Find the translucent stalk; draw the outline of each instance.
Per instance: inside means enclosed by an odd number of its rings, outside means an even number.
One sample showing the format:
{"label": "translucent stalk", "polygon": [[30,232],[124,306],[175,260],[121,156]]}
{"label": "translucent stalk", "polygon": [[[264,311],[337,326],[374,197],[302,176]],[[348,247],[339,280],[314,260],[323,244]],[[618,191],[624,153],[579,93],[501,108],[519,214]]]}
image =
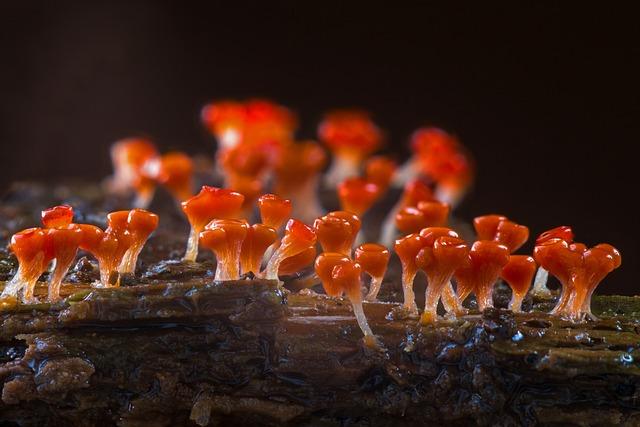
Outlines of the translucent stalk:
{"label": "translucent stalk", "polygon": [[[281,242],[281,240],[280,239],[276,239],[276,241],[272,244],[265,250],[264,254],[260,263],[260,266],[264,265],[266,266],[279,246]],[[259,273],[255,272],[253,273],[257,274]]]}
{"label": "translucent stalk", "polygon": [[214,280],[218,281],[231,280],[238,280],[240,275],[239,263],[242,241],[228,245],[226,249],[216,254],[217,264]]}
{"label": "translucent stalk", "polygon": [[455,186],[441,185],[436,186],[435,193],[435,198],[442,202],[448,203],[452,209],[459,205],[464,196],[466,192],[464,188],[462,189]]}
{"label": "translucent stalk", "polygon": [[415,158],[411,158],[398,168],[394,175],[392,183],[394,187],[403,187],[408,182],[418,177],[420,173],[420,168],[418,162]]}
{"label": "translucent stalk", "polygon": [[583,316],[583,308],[589,294],[589,287],[584,284],[579,284],[577,287],[574,283],[573,291],[569,300],[563,313],[569,318],[574,321],[580,321]]}
{"label": "translucent stalk", "polygon": [[20,291],[23,290],[22,301],[25,303],[30,303],[34,302],[34,290],[38,279],[47,268],[44,255],[41,251],[32,259],[27,263],[21,263],[15,276],[8,282],[7,282],[3,291],[1,297],[12,297],[17,298]]}
{"label": "translucent stalk", "polygon": [[591,310],[591,304],[592,296],[595,290],[595,288],[594,288],[587,294],[584,300],[581,310],[584,315],[585,316],[591,320],[598,320],[597,316],[594,315]]}
{"label": "translucent stalk", "polygon": [[536,273],[532,290],[532,294],[538,297],[547,298],[551,298],[552,295],[546,284],[548,280],[548,271],[543,268],[544,267],[539,267]]}
{"label": "translucent stalk", "polygon": [[379,242],[384,245],[388,247],[393,246],[394,241],[397,235],[397,231],[395,223],[395,218],[397,213],[402,209],[403,205],[402,200],[399,200],[388,213],[383,222],[381,226],[379,238]]}
{"label": "translucent stalk", "polygon": [[438,275],[436,276],[428,277],[428,284],[425,293],[425,306],[424,311],[421,317],[421,323],[424,324],[433,323],[437,318],[437,308],[440,297],[444,288],[449,282],[451,275],[446,275],[442,276]]}
{"label": "translucent stalk", "polygon": [[521,312],[522,310],[522,303],[524,299],[525,295],[522,295],[515,292],[512,292],[512,296],[510,301],[509,304],[509,309],[514,312]]}
{"label": "translucent stalk", "polygon": [[355,301],[351,300],[352,305],[354,314],[359,327],[364,334],[365,342],[370,346],[378,348],[379,344],[372,331],[369,325],[364,312],[363,308],[362,301]]}
{"label": "translucent stalk", "polygon": [[461,305],[471,293],[473,291],[473,287],[469,286],[465,286],[464,284],[459,281],[458,282],[457,295],[457,299]]}
{"label": "translucent stalk", "polygon": [[190,230],[189,238],[188,239],[187,246],[185,254],[182,259],[182,261],[187,262],[195,262],[198,254],[199,236],[201,229],[197,229],[192,226]]}
{"label": "translucent stalk", "polygon": [[58,254],[55,260],[55,267],[49,280],[48,291],[48,301],[53,302],[60,300],[60,287],[74,260],[77,252],[77,248],[73,248],[73,250],[66,251],[66,253]]}
{"label": "translucent stalk", "polygon": [[441,296],[444,308],[447,313],[454,313],[457,317],[466,313],[466,309],[463,308],[461,301],[456,294],[450,279],[448,284],[444,286]]}
{"label": "translucent stalk", "polygon": [[574,292],[574,288],[571,282],[572,278],[566,283],[561,282],[561,294],[559,299],[554,308],[549,314],[558,315],[564,313],[567,308],[572,295]]}
{"label": "translucent stalk", "polygon": [[146,242],[133,244],[126,252],[118,269],[118,271],[122,274],[128,273],[133,274],[135,273],[138,258]]}
{"label": "translucent stalk", "polygon": [[101,279],[100,283],[101,287],[109,288],[116,287],[120,287],[120,277],[116,270],[107,270],[100,272]]}
{"label": "translucent stalk", "polygon": [[140,191],[136,194],[136,197],[133,202],[133,207],[141,209],[147,209],[150,205],[154,197],[155,189],[152,188],[148,190]]}
{"label": "translucent stalk", "polygon": [[117,270],[119,263],[111,259],[106,259],[103,257],[97,261],[99,261],[100,279],[100,284],[104,287],[118,287],[120,284],[120,276]]}
{"label": "translucent stalk", "polygon": [[484,286],[479,286],[476,290],[476,297],[478,305],[479,311],[483,312],[486,308],[493,307],[493,295],[492,297],[493,289],[493,285],[488,284]]}
{"label": "translucent stalk", "polygon": [[369,290],[365,298],[366,302],[374,302],[377,300],[377,296],[381,288],[382,283],[384,278],[384,276],[375,277],[371,275],[371,278],[369,286]]}
{"label": "translucent stalk", "polygon": [[278,280],[278,273],[279,267],[283,260],[290,256],[296,255],[294,254],[288,254],[289,250],[289,246],[285,244],[281,244],[273,253],[261,275],[268,280]]}
{"label": "translucent stalk", "polygon": [[346,179],[352,177],[357,177],[360,173],[360,159],[354,156],[345,155],[342,153],[336,153],[334,156],[329,170],[325,176],[325,185],[332,189],[337,187],[337,185]]}
{"label": "translucent stalk", "polygon": [[24,273],[22,267],[19,267],[14,277],[7,282],[6,283],[2,293],[0,297],[4,298],[7,297],[12,297],[17,298],[19,291],[23,288],[24,284],[24,278],[23,280]]}
{"label": "translucent stalk", "polygon": [[413,286],[416,274],[416,271],[411,271],[403,266],[402,273],[402,281],[404,300],[403,307],[407,310],[412,313],[417,313],[418,311],[417,306],[415,300],[415,294],[413,288]]}

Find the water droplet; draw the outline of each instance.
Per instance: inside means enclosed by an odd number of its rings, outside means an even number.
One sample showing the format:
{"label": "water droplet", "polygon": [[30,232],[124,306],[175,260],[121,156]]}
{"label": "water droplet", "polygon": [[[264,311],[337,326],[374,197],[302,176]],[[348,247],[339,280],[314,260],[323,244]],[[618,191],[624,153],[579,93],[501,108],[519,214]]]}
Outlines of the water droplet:
{"label": "water droplet", "polygon": [[512,341],[514,342],[518,342],[524,339],[524,335],[519,331],[517,331],[512,337]]}
{"label": "water droplet", "polygon": [[633,355],[626,353],[620,356],[620,358],[621,362],[626,364],[631,363],[634,361]]}

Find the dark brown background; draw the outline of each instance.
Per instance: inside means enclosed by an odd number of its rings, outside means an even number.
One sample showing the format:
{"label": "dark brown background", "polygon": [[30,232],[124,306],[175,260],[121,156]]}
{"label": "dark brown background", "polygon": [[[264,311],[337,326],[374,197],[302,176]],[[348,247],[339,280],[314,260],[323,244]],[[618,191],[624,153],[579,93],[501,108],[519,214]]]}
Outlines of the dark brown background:
{"label": "dark brown background", "polygon": [[480,170],[475,191],[459,211],[466,217],[498,211],[530,226],[535,234],[558,224],[570,224],[585,243],[611,242],[623,252],[623,265],[600,290],[604,292],[637,293],[638,220],[632,204],[637,198],[638,135],[638,24],[632,9],[579,9],[574,6],[533,6],[527,9],[403,6],[379,8],[366,3],[328,2],[263,3],[258,7],[242,2],[209,2],[204,6],[152,1],[95,3],[78,1],[0,5],[0,140],[2,144],[0,186],[19,179],[51,179],[71,176],[98,179],[109,173],[108,144],[132,133],[149,133],[163,149],[173,148],[213,154],[214,145],[198,122],[198,110],[209,98],[269,96],[298,110],[304,123],[299,136],[311,138],[322,110],[338,106],[360,106],[371,110],[388,133],[390,148],[404,155],[406,138],[415,127],[431,122],[457,133],[476,155]]}

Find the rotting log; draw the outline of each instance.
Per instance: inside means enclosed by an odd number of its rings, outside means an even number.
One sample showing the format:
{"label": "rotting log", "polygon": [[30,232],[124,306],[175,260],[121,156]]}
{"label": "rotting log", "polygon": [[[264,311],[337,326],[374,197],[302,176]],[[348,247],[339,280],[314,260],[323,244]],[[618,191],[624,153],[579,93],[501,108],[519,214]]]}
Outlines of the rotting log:
{"label": "rotting log", "polygon": [[0,314],[0,382],[2,386],[0,425],[43,426],[74,425],[88,426],[237,425],[555,425],[638,425],[640,421],[640,364],[637,359],[640,342],[640,297],[595,297],[594,310],[601,320],[576,325],[537,311],[519,314],[496,308],[423,327],[415,319],[389,320],[388,314],[396,303],[365,303],[365,312],[384,348],[379,351],[365,346],[348,302],[307,291],[292,293],[278,288],[275,282],[253,280],[219,283],[193,280],[185,282],[132,286],[116,289],[94,289],[78,285],[62,287],[67,297],[61,303],[6,307]]}

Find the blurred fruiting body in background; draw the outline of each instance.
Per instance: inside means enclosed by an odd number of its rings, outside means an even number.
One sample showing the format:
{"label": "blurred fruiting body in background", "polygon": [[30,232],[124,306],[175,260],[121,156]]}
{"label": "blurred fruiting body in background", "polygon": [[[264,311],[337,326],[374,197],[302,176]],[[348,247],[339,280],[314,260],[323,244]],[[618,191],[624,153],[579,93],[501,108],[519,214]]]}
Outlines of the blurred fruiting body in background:
{"label": "blurred fruiting body in background", "polygon": [[366,112],[358,110],[339,110],[327,113],[317,129],[320,141],[324,143],[332,153],[331,167],[325,176],[325,182],[328,187],[333,188],[346,179],[355,177],[360,174],[360,167],[367,157],[380,147],[382,143],[382,133]]}

